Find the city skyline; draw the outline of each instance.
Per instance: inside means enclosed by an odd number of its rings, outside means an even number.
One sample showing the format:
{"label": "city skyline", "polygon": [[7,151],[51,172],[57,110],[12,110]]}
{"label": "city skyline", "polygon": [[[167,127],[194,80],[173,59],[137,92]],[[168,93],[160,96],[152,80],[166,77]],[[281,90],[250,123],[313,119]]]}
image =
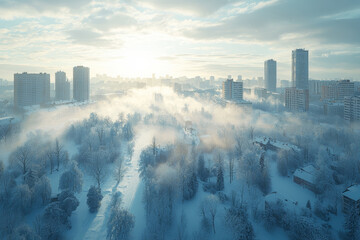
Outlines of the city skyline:
{"label": "city skyline", "polygon": [[139,1],[128,1],[124,3],[114,3],[106,1],[75,1],[51,2],[40,0],[18,2],[17,4],[6,2],[0,4],[1,39],[0,78],[12,80],[14,72],[47,72],[52,75],[60,69],[69,73],[74,65],[91,66],[93,76],[106,73],[111,76],[136,77],[150,77],[154,73],[158,76],[168,74],[174,76],[209,76],[224,77],[230,74],[234,76],[242,75],[244,79],[263,75],[263,62],[267,59],[276,58],[278,79],[291,79],[291,50],[301,48],[309,49],[309,79],[345,79],[360,80],[359,60],[360,56],[359,33],[352,31],[359,22],[360,3],[356,1],[337,2],[333,1],[318,1],[309,7],[308,1],[290,1],[282,0],[260,1],[222,1],[214,0],[206,3],[199,1],[163,1],[157,0]]}

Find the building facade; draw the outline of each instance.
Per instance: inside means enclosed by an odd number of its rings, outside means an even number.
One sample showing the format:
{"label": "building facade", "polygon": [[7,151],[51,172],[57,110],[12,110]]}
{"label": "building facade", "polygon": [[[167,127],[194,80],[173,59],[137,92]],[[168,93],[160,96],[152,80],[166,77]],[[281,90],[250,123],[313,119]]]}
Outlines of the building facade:
{"label": "building facade", "polygon": [[264,62],[264,71],[265,87],[268,91],[275,92],[276,92],[276,85],[277,73],[276,66],[277,64],[275,60],[271,59]]}
{"label": "building facade", "polygon": [[351,211],[356,211],[359,215],[360,213],[360,185],[353,185],[349,187],[342,193],[343,201],[343,212],[350,215]]}
{"label": "building facade", "polygon": [[285,91],[285,106],[288,110],[293,111],[301,112],[305,112],[309,110],[309,91],[306,89],[298,89],[294,87],[290,87],[292,88],[286,88]]}
{"label": "building facade", "polygon": [[243,99],[243,82],[234,82],[233,79],[228,79],[224,81],[222,85],[222,95],[223,99],[228,100],[238,101],[242,101]]}
{"label": "building facade", "polygon": [[353,122],[354,121],[360,121],[360,96],[353,96],[351,97],[345,97],[344,100],[344,118],[345,120]]}
{"label": "building facade", "polygon": [[299,89],[308,89],[309,68],[308,61],[308,51],[304,49],[297,49],[292,51],[292,87],[295,87]]}
{"label": "building facade", "polygon": [[354,83],[349,80],[342,80],[338,81],[328,81],[321,85],[321,99],[324,100],[336,100],[343,101],[345,97],[352,96],[355,94],[355,87]]}
{"label": "building facade", "polygon": [[48,103],[50,100],[50,75],[45,73],[33,74],[27,73],[25,72],[20,74],[18,73],[14,74],[14,103],[15,107],[22,107],[34,105],[40,105]]}
{"label": "building facade", "polygon": [[88,67],[81,66],[77,66],[73,68],[73,96],[74,100],[79,101],[86,101],[90,99],[90,72]]}
{"label": "building facade", "polygon": [[70,100],[70,83],[67,79],[66,77],[66,73],[61,71],[59,71],[55,73],[55,99],[58,100]]}

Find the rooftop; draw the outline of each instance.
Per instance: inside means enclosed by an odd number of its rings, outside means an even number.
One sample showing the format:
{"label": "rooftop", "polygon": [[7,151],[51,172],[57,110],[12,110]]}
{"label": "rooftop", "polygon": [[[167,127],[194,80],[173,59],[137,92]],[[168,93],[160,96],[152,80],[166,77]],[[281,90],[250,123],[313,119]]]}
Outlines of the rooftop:
{"label": "rooftop", "polygon": [[314,184],[315,176],[317,169],[312,165],[305,166],[307,167],[297,169],[294,173],[294,177],[295,176],[308,182]]}
{"label": "rooftop", "polygon": [[343,192],[343,196],[345,196],[355,201],[359,201],[360,199],[360,185],[353,185],[348,188]]}

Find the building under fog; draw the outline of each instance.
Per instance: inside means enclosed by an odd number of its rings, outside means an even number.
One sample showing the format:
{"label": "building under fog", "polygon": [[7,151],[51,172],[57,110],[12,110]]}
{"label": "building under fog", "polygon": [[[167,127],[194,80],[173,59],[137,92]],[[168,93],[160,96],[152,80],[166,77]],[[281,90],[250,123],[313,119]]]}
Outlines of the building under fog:
{"label": "building under fog", "polygon": [[309,110],[309,91],[306,89],[298,89],[294,87],[290,87],[285,89],[285,106],[288,110],[292,111],[301,112],[305,112]]}
{"label": "building under fog", "polygon": [[45,73],[33,74],[27,73],[25,72],[20,74],[18,73],[14,74],[14,103],[15,107],[22,107],[26,106],[46,104],[50,101],[50,75]]}
{"label": "building under fog", "polygon": [[90,99],[90,72],[88,67],[81,66],[77,66],[73,68],[73,96],[74,100],[79,101],[86,101]]}
{"label": "building under fog", "polygon": [[308,51],[304,49],[297,49],[292,51],[292,87],[295,87],[299,89],[308,89],[309,68],[308,59]]}
{"label": "building under fog", "polygon": [[345,97],[352,96],[355,94],[355,88],[354,83],[349,80],[341,80],[339,81],[329,81],[322,85],[321,88],[321,99],[336,100],[343,101]]}
{"label": "building under fog", "polygon": [[58,100],[70,100],[70,83],[67,79],[66,77],[66,73],[61,71],[59,71],[55,73],[55,99]]}
{"label": "building under fog", "polygon": [[344,100],[344,119],[350,121],[360,121],[360,96],[353,96],[351,97],[345,97]]}
{"label": "building under fog", "polygon": [[230,78],[226,80],[225,80],[222,85],[222,95],[223,99],[227,100],[236,101],[242,101],[243,99],[243,83],[241,82],[234,82],[232,78],[231,80]]}
{"label": "building under fog", "polygon": [[276,77],[277,79],[276,65],[277,65],[275,60],[271,59],[264,62],[264,71],[265,87],[268,91],[275,92],[276,92]]}

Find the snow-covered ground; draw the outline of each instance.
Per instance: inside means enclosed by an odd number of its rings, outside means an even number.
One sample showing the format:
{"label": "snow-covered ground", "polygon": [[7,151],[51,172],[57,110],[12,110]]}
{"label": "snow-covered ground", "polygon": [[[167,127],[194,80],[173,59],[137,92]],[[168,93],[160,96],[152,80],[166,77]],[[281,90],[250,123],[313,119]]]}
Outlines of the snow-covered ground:
{"label": "snow-covered ground", "polygon": [[[73,213],[71,217],[72,227],[64,236],[68,239],[92,239],[96,240],[101,239],[106,239],[107,229],[107,223],[110,212],[110,205],[113,194],[118,191],[121,192],[122,202],[122,207],[129,210],[135,217],[135,226],[132,232],[131,239],[141,239],[142,234],[146,224],[145,220],[144,209],[142,202],[143,186],[144,186],[139,176],[139,160],[141,152],[144,148],[151,144],[152,138],[159,129],[148,129],[147,126],[142,126],[137,129],[137,133],[135,139],[134,152],[131,161],[125,154],[125,159],[128,159],[125,164],[125,172],[121,182],[117,185],[115,178],[113,176],[112,171],[110,171],[102,185],[102,190],[103,198],[101,202],[101,206],[97,213],[90,213],[86,204],[87,196],[87,192],[90,186],[94,184],[94,180],[84,173],[84,183],[82,192],[77,195],[80,202],[79,207]],[[169,129],[163,132],[170,133],[170,137],[172,135],[173,129]]]}

